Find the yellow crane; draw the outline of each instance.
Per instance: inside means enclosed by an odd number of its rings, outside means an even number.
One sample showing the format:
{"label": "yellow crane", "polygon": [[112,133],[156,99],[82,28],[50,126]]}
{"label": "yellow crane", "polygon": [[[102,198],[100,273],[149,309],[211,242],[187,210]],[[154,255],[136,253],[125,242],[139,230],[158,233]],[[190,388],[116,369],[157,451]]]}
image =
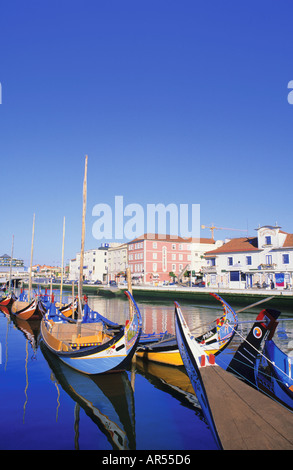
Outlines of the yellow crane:
{"label": "yellow crane", "polygon": [[211,237],[214,241],[214,230],[229,230],[236,231],[247,232],[247,228],[246,230],[241,229],[229,228],[217,227],[212,224],[213,225],[208,226],[204,225],[201,225],[202,230],[207,228],[211,230]]}

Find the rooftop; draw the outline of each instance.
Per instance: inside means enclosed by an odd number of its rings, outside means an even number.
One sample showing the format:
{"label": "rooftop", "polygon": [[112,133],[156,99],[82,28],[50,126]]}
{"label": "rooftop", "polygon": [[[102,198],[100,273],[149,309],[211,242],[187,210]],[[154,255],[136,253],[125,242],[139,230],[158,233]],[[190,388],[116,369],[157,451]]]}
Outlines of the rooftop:
{"label": "rooftop", "polygon": [[158,234],[146,233],[129,242],[127,243],[129,244],[144,240],[153,240],[164,241],[177,242],[194,243],[211,244],[215,244],[215,240],[211,238],[183,238],[178,236],[166,234]]}
{"label": "rooftop", "polygon": [[214,250],[207,252],[206,251],[206,256],[211,256],[222,253],[239,252],[244,252],[259,251],[258,246],[258,238],[256,237],[242,237],[240,238],[235,238],[230,240],[226,243],[220,247]]}

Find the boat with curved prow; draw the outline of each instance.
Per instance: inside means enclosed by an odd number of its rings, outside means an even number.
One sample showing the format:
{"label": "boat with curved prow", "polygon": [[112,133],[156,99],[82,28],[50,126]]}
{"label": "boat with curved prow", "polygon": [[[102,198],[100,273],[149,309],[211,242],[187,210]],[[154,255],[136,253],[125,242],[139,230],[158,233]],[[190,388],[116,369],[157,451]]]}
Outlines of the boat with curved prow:
{"label": "boat with curved prow", "polygon": [[12,306],[10,305],[14,305],[13,304],[17,299],[17,297],[13,294],[15,293],[9,293],[9,294],[2,296],[2,298],[0,300],[0,306],[6,307],[8,308]]}
{"label": "boat with curved prow", "polygon": [[[227,347],[234,335],[238,325],[238,318],[236,312],[217,294],[211,293],[215,298],[221,302],[224,311],[224,315],[213,322],[214,326],[205,333],[195,338],[196,341],[202,345],[206,353],[216,355],[220,353],[223,349]],[[139,344],[136,354],[140,358],[160,363],[176,366],[182,366],[183,362],[178,347],[176,336],[167,333],[153,342],[144,342],[143,344]]]}
{"label": "boat with curved prow", "polygon": [[140,312],[130,292],[126,290],[126,294],[132,307],[132,314],[129,321],[127,320],[125,326],[121,325],[117,329],[105,328],[102,321],[87,323],[53,322],[46,314],[41,323],[41,330],[43,341],[50,351],[56,355],[66,364],[76,370],[88,374],[99,374],[109,372],[124,370],[129,364],[136,349],[141,332],[142,321]]}
{"label": "boat with curved prow", "polygon": [[41,301],[36,297],[33,301],[29,302],[16,300],[13,304],[10,310],[12,314],[18,318],[28,321],[29,320],[40,320],[46,312],[45,308]]}

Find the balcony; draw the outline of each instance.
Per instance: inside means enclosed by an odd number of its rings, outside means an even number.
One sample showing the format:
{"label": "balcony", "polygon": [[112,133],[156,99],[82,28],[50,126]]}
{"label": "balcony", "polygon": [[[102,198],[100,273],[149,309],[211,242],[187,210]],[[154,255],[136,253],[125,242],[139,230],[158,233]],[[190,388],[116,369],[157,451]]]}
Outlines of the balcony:
{"label": "balcony", "polygon": [[207,267],[202,267],[202,273],[205,274],[216,274],[217,270],[216,271],[216,266],[205,266]]}
{"label": "balcony", "polygon": [[260,264],[258,267],[259,270],[273,270],[278,266],[274,263],[268,264],[262,263],[264,264]]}

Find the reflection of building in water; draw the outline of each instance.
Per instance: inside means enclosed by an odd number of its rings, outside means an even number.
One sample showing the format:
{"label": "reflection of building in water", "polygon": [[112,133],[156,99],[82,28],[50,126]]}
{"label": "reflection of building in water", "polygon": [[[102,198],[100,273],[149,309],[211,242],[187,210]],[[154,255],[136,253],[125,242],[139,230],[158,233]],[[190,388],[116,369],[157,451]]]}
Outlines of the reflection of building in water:
{"label": "reflection of building in water", "polygon": [[[157,305],[137,302],[140,310],[142,318],[142,330],[144,333],[163,332],[167,331],[168,333],[175,334],[174,309],[174,305],[172,301],[169,305]],[[108,298],[100,296],[89,296],[88,301],[90,307],[112,321],[123,325],[129,317],[129,305],[127,299],[117,298],[114,297]],[[194,330],[195,334],[199,335],[204,333],[208,330],[208,326],[223,314],[222,308],[213,308],[201,307],[190,305],[181,306],[182,312],[187,323],[191,330]]]}
{"label": "reflection of building in water", "polygon": [[148,333],[159,332],[163,332],[167,331],[173,333],[174,331],[174,321],[173,308],[169,308],[164,306],[156,306],[152,305],[148,306],[144,305],[141,309],[142,318],[143,326],[143,332]]}

